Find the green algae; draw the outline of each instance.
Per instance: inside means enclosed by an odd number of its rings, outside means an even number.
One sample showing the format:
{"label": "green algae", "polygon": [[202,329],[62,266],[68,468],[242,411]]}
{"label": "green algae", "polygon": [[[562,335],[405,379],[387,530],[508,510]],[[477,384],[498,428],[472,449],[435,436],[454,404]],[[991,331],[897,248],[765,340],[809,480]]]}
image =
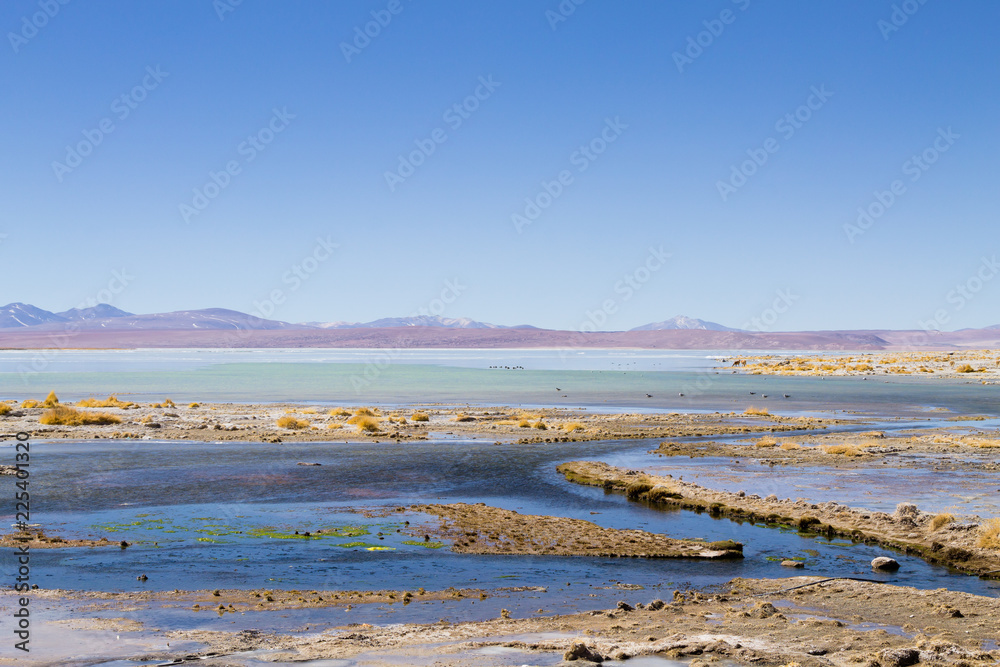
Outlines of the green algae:
{"label": "green algae", "polygon": [[414,540],[406,540],[401,543],[403,544],[413,546],[418,546],[426,548],[434,549],[438,549],[447,546],[442,542],[429,542]]}

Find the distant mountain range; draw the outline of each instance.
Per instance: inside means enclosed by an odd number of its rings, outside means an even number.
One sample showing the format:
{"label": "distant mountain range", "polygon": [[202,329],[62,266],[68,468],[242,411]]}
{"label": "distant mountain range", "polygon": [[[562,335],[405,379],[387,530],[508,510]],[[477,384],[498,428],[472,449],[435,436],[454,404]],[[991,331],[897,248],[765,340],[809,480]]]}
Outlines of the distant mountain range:
{"label": "distant mountain range", "polygon": [[506,326],[480,322],[467,318],[444,318],[440,316],[411,316],[400,318],[383,318],[366,323],[336,322],[308,322],[303,325],[327,329],[380,328],[411,327],[432,327],[466,329],[532,329],[536,328],[529,325]]}
{"label": "distant mountain range", "polygon": [[[53,313],[28,304],[12,303],[0,308],[0,349],[28,349],[62,347],[93,348],[259,347],[264,348],[543,348],[566,349],[601,348],[719,350],[858,350],[1000,348],[1000,325],[949,332],[874,330],[780,332],[760,332],[735,329],[682,315],[622,332],[584,332],[541,329],[526,325],[507,327],[468,319],[419,316],[380,319],[364,323],[334,322],[291,323],[261,318],[237,311],[216,308],[136,315],[105,304]],[[234,337],[234,330],[245,332]]]}
{"label": "distant mountain range", "polygon": [[729,332],[742,331],[739,329],[731,328],[720,324],[695,318],[691,318],[683,315],[679,315],[661,322],[652,323],[633,328],[629,331],[683,330],[725,331]]}

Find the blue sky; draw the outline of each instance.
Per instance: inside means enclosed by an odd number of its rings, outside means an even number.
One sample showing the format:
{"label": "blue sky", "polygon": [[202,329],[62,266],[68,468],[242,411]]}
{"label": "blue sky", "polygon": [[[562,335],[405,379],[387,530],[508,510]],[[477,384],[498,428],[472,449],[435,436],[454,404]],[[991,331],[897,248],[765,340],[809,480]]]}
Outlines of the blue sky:
{"label": "blue sky", "polygon": [[220,306],[292,321],[361,321],[420,312],[554,328],[625,329],[681,313],[726,324],[776,330],[934,327],[946,330],[996,324],[1000,279],[994,285],[1000,102],[996,3],[832,1],[803,3],[718,0],[694,3],[566,1],[434,2],[417,0],[337,2],[222,0],[156,2],[9,0],[0,5],[3,140],[0,146],[0,254],[5,270],[3,302],[22,301],[58,311],[96,298],[136,313]]}

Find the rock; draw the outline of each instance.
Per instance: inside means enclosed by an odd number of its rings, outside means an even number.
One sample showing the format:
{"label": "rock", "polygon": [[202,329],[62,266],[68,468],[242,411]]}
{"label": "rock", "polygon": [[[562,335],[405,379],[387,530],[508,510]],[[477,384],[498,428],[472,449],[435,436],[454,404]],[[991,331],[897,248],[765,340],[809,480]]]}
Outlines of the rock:
{"label": "rock", "polygon": [[623,611],[628,612],[633,611],[635,608],[624,601],[618,601],[617,608]]}
{"label": "rock", "polygon": [[145,424],[145,427],[148,428],[153,429],[157,429],[162,428],[162,424],[155,422],[150,422]]}
{"label": "rock", "polygon": [[800,561],[792,560],[784,560],[780,563],[782,567],[797,568],[804,568],[804,563]]}
{"label": "rock", "polygon": [[900,569],[900,564],[895,559],[887,557],[877,557],[871,561],[872,570],[884,572],[894,572]]}
{"label": "rock", "polygon": [[652,611],[657,611],[665,607],[665,602],[659,599],[655,599],[648,604],[647,608]]}
{"label": "rock", "polygon": [[887,649],[882,651],[879,655],[879,661],[883,667],[907,667],[917,664],[920,660],[919,650],[908,648],[906,649]]}
{"label": "rock", "polygon": [[763,602],[757,604],[751,615],[756,618],[765,619],[775,615],[779,611],[769,602]]}
{"label": "rock", "polygon": [[602,655],[582,642],[576,642],[571,645],[570,649],[564,653],[563,658],[565,661],[586,660],[591,662],[600,663],[605,660]]}
{"label": "rock", "polygon": [[298,462],[297,465],[302,466],[320,466],[323,464],[312,462]]}

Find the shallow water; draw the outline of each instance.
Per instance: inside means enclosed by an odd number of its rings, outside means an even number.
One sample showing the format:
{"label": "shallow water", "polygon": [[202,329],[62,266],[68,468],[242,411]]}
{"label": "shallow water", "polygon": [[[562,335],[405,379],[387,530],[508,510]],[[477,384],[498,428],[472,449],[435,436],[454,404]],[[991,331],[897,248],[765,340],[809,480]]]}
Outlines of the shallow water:
{"label": "shallow water", "polygon": [[178,401],[300,402],[391,405],[436,402],[482,405],[548,405],[597,409],[718,410],[742,410],[751,405],[784,414],[837,409],[912,415],[932,408],[946,408],[956,412],[998,414],[1000,385],[984,385],[963,380],[895,378],[746,376],[712,368],[726,352],[623,350],[439,350],[376,351],[366,350],[137,350],[133,351],[0,351],[0,398],[42,397],[53,389],[66,400],[110,392],[150,401],[168,396]]}
{"label": "shallow water", "polygon": [[[718,584],[735,577],[786,577],[777,561],[791,557],[804,559],[807,573],[828,576],[861,576],[927,588],[942,587],[994,595],[1000,583],[955,575],[914,558],[895,555],[904,567],[895,575],[874,575],[867,564],[884,549],[822,539],[688,512],[656,510],[595,488],[569,484],[554,469],[559,461],[584,458],[633,463],[661,461],[644,453],[655,444],[648,441],[515,445],[427,442],[393,444],[295,443],[276,445],[237,443],[84,441],[33,444],[33,519],[64,538],[98,534],[133,543],[130,548],[35,550],[33,581],[46,588],[97,590],[157,590],[218,588],[345,589],[391,589],[540,586],[547,590],[508,603],[527,612],[541,607],[555,611],[595,608],[622,599],[618,581],[645,586],[648,599],[671,593],[674,588]],[[481,502],[530,514],[549,514],[585,519],[606,527],[639,528],[678,537],[736,540],[745,543],[745,560],[716,562],[570,557],[464,555],[404,542],[413,538],[395,532],[407,520],[416,525],[422,517],[403,513],[375,519],[344,511],[358,506],[395,508],[418,502]],[[390,605],[395,621],[419,620],[431,613],[421,605]],[[341,530],[339,537],[277,539],[273,532]],[[462,610],[463,617],[495,617],[497,601]],[[3,553],[0,564],[10,566],[11,554]],[[298,461],[319,462],[322,466],[297,466]]]}

